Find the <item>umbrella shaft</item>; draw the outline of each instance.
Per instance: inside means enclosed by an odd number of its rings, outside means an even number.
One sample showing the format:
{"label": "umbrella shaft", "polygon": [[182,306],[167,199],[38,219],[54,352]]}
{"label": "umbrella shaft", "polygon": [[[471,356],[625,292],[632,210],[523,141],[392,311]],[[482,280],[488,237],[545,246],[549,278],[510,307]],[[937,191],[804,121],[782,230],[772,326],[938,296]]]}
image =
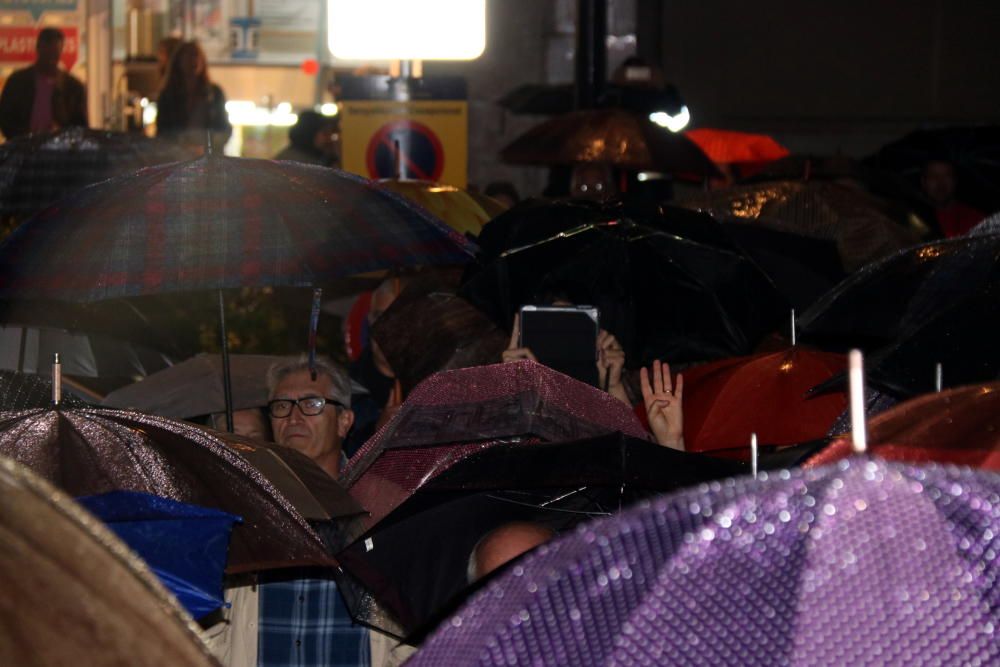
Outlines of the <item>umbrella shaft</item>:
{"label": "umbrella shaft", "polygon": [[228,432],[234,432],[232,391],[229,352],[225,313],[224,296],[221,288],[218,292],[220,325],[223,383],[226,417],[226,427]]}

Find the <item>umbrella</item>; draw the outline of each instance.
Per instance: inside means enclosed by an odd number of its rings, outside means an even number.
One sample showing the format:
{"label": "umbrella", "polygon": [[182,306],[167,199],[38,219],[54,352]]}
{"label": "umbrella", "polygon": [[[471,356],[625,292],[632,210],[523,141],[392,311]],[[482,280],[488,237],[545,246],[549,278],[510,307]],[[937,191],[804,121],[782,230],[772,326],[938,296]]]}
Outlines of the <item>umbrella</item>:
{"label": "umbrella", "polygon": [[583,163],[602,163],[618,168],[636,171],[649,170],[663,172],[693,174],[707,178],[718,173],[710,160],[693,141],[681,135],[672,133],[649,120],[648,116],[620,109],[593,109],[572,112],[554,117],[534,127],[515,139],[501,151],[501,159],[507,163],[529,165],[571,165]]}
{"label": "umbrella", "polygon": [[122,379],[133,380],[165,368],[169,365],[169,358],[144,345],[124,341],[99,334],[72,332],[46,327],[27,327],[7,325],[0,325],[0,368],[43,374],[49,372],[53,353],[58,352],[62,358],[63,372],[67,375],[89,378]]}
{"label": "umbrella", "polygon": [[742,448],[748,453],[751,434],[756,433],[760,444],[788,446],[823,437],[848,403],[844,393],[829,393],[822,396],[808,397],[809,389],[844,369],[847,363],[843,356],[794,346],[781,351],[726,359],[684,370],[684,440],[687,451],[702,452],[721,449]]}
{"label": "umbrella", "polygon": [[474,196],[465,190],[452,186],[429,181],[394,179],[383,179],[378,182],[380,186],[403,196],[424,208],[462,234],[478,235],[483,225],[493,217],[503,212],[504,208],[501,204],[484,195]]}
{"label": "umbrella", "polygon": [[124,542],[142,558],[167,589],[171,591],[192,617],[200,618],[226,605],[223,596],[223,577],[231,528],[241,519],[225,512],[199,507],[144,493],[116,491],[77,499],[81,505],[104,522]]}
{"label": "umbrella", "polygon": [[791,152],[769,136],[735,131],[710,128],[698,128],[684,132],[685,136],[697,144],[706,155],[715,163],[731,164],[752,166],[774,161],[789,156]]}
{"label": "umbrella", "polygon": [[358,451],[341,475],[351,494],[372,514],[364,523],[368,529],[401,504],[417,488],[453,462],[477,451],[503,443],[576,440],[616,432],[642,439],[648,436],[629,408],[606,393],[534,362],[524,361],[513,363],[441,372],[419,384],[405,400],[397,414]]}
{"label": "umbrella", "polygon": [[[868,420],[868,449],[871,454],[887,460],[911,463],[939,462],[971,466],[1000,473],[1000,382],[955,388],[918,397],[895,406]],[[811,466],[825,465],[852,455],[849,438],[842,437],[814,456],[806,465]]]}
{"label": "umbrella", "polygon": [[228,568],[232,573],[295,565],[331,565],[318,536],[284,496],[218,435],[191,425],[139,413],[95,408],[61,408],[0,413],[0,454],[14,459],[74,496],[95,495],[117,490],[150,493],[181,502],[216,509],[242,517],[245,522],[233,529]]}
{"label": "umbrella", "polygon": [[87,185],[149,166],[189,159],[191,155],[177,144],[148,138],[143,135],[72,127],[49,134],[34,134],[8,141],[0,146],[0,218],[24,219]]}
{"label": "umbrella", "polygon": [[889,218],[880,202],[861,190],[840,184],[820,181],[786,181],[744,185],[702,193],[689,194],[678,202],[685,207],[710,212],[716,217],[744,223],[754,223],[810,237],[836,241],[843,265],[850,271],[916,242],[919,234]]}
{"label": "umbrella", "polygon": [[987,211],[993,211],[1000,207],[1000,126],[982,126],[978,127],[951,127],[917,130],[883,147],[866,161],[873,165],[899,173],[918,186],[923,169],[927,162],[933,160],[948,161],[955,165],[957,172],[957,198]]}
{"label": "umbrella", "polygon": [[492,447],[446,464],[435,478],[420,486],[406,501],[337,556],[344,570],[381,598],[408,633],[422,628],[469,588],[468,565],[474,546],[491,530],[514,521],[529,521],[561,533],[589,517],[607,515],[642,497],[742,472],[746,466],[681,452],[617,433],[580,441]]}
{"label": "umbrella", "polygon": [[1000,565],[993,552],[1000,525],[1000,477],[952,468],[915,468],[855,458],[836,466],[714,483],[648,501],[624,514],[588,524],[538,549],[488,585],[440,627],[410,662],[413,667],[479,665],[638,665],[991,664],[1000,659],[995,630],[1000,619],[995,597]]}
{"label": "umbrella", "polygon": [[982,236],[996,234],[1000,234],[1000,211],[986,218],[967,233],[967,236]]}
{"label": "umbrella", "polygon": [[[520,305],[540,302],[548,292],[562,294],[571,302],[598,307],[601,327],[615,335],[624,347],[630,365],[643,365],[661,357],[676,362],[692,362],[747,353],[786,316],[788,306],[768,279],[754,263],[738,252],[690,241],[654,224],[637,223],[627,218],[611,217],[607,212],[603,221],[566,228],[540,241],[503,251],[497,260],[481,264],[458,292],[506,329]],[[484,238],[491,226],[505,219],[502,215],[484,229]]]}
{"label": "umbrella", "polygon": [[[33,408],[45,408],[51,405],[52,401],[53,391],[51,380],[36,375],[4,370],[0,370],[0,411],[15,411]],[[88,403],[71,391],[64,391],[62,401],[64,407],[85,407]]]}
{"label": "umbrella", "polygon": [[217,664],[199,636],[199,629],[144,564],[114,534],[62,492],[18,464],[0,457],[0,590],[0,664],[27,667],[78,664],[101,667],[176,665],[180,667],[210,667]]}
{"label": "umbrella", "polygon": [[[82,302],[171,292],[269,286],[314,286],[350,275],[415,264],[463,263],[471,257],[472,247],[464,237],[397,195],[376,187],[360,177],[314,165],[207,155],[196,160],[154,167],[86,188],[74,197],[38,215],[32,224],[20,227],[0,247],[0,298],[43,298]],[[225,368],[228,345],[224,320],[220,314]],[[225,313],[219,291],[220,313]]]}

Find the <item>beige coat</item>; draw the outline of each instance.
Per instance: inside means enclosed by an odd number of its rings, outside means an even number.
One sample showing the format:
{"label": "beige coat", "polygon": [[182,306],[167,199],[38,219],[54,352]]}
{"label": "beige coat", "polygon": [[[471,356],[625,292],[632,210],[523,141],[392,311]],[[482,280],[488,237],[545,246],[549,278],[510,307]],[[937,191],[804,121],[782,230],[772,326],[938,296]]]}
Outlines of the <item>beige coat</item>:
{"label": "beige coat", "polygon": [[[204,631],[204,637],[212,652],[224,667],[257,667],[259,600],[257,585],[247,585],[226,589],[226,596],[232,607],[224,610],[224,619]],[[373,629],[370,633],[371,667],[397,667],[416,651],[413,647],[400,644],[394,639]]]}

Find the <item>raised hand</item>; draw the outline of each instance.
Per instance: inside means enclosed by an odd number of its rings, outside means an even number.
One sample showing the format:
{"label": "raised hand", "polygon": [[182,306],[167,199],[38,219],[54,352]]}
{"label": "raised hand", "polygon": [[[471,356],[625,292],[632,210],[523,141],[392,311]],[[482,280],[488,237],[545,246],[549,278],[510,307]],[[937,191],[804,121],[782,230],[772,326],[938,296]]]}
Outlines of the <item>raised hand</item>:
{"label": "raised hand", "polygon": [[682,407],[683,385],[683,375],[677,374],[676,386],[672,386],[669,364],[654,361],[650,370],[642,368],[640,374],[641,390],[649,424],[655,438],[660,445],[680,450],[684,450],[683,433],[683,411]]}
{"label": "raised hand", "polygon": [[602,329],[599,333],[597,340],[597,361],[598,377],[603,389],[607,389],[608,393],[630,406],[632,406],[622,380],[625,361],[625,353],[615,336]]}

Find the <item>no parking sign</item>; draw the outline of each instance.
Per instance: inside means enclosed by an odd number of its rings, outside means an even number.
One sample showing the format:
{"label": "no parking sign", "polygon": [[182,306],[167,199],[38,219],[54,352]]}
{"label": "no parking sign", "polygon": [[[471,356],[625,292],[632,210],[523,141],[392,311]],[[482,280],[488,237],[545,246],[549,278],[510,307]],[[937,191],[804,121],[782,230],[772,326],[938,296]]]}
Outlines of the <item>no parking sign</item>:
{"label": "no parking sign", "polygon": [[[467,102],[463,99],[426,99],[427,83],[421,86],[425,99],[398,101],[383,99],[348,99],[342,95],[341,119],[342,163],[344,169],[371,178],[393,178],[398,174],[403,178],[429,180],[464,188],[467,181]],[[375,97],[380,96],[369,87],[364,93]]]}

